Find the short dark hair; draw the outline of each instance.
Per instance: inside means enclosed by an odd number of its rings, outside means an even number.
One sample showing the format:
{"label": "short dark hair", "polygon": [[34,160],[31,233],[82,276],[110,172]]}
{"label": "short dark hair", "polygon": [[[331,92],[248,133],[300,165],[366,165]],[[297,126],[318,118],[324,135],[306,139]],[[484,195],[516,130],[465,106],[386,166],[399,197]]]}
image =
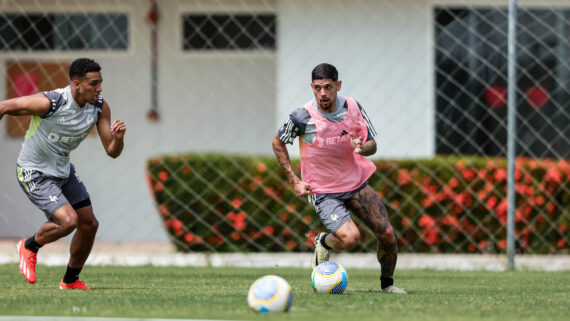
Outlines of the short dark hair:
{"label": "short dark hair", "polygon": [[338,81],[338,72],[336,68],[332,65],[327,63],[321,63],[314,68],[312,72],[312,81],[320,79],[330,79],[334,81]]}
{"label": "short dark hair", "polygon": [[98,72],[102,69],[99,64],[93,60],[88,58],[79,58],[72,62],[69,68],[69,72],[70,80],[75,80],[73,79],[83,77],[89,72]]}

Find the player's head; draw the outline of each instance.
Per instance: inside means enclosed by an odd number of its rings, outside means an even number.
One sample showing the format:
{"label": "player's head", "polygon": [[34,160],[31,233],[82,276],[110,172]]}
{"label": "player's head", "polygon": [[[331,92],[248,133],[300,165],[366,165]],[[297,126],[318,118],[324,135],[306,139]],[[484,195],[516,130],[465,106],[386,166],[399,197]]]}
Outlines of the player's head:
{"label": "player's head", "polygon": [[337,94],[341,87],[341,82],[338,78],[338,71],[333,65],[326,63],[322,63],[313,68],[312,75],[311,87],[314,93],[317,104],[320,109],[327,112],[333,112],[336,106]]}
{"label": "player's head", "polygon": [[69,71],[70,80],[73,81],[74,79],[81,78],[85,77],[89,72],[100,72],[101,68],[99,64],[92,59],[84,58],[79,58],[74,60],[70,66]]}
{"label": "player's head", "polygon": [[72,62],[69,69],[69,74],[71,82],[71,86],[77,103],[81,105],[87,102],[92,104],[96,102],[102,90],[101,84],[102,82],[101,68],[99,64],[92,59],[84,58],[79,58]]}
{"label": "player's head", "polygon": [[332,65],[327,63],[321,63],[314,68],[312,72],[312,81],[323,79],[330,79],[334,81],[338,81],[338,72],[336,68]]}

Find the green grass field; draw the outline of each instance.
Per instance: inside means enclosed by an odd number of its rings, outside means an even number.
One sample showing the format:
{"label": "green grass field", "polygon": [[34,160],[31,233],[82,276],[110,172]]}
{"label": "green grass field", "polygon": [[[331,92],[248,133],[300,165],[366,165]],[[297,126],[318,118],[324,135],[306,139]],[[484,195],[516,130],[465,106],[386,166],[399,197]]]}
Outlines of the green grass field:
{"label": "green grass field", "polygon": [[[570,272],[472,272],[417,270],[397,270],[396,283],[411,293],[407,295],[384,294],[379,292],[378,270],[348,269],[349,281],[347,291],[341,295],[317,295],[310,287],[310,273],[309,269],[289,268],[255,269],[239,268],[155,267],[117,267],[87,266],[82,273],[82,279],[92,287],[92,291],[62,291],[57,288],[65,268],[38,265],[38,282],[34,285],[28,284],[20,275],[16,264],[0,265],[0,315],[83,316],[100,317],[206,319],[273,320],[521,320],[568,320],[570,301]],[[292,309],[287,314],[257,315],[248,308],[246,299],[249,286],[257,278],[266,274],[282,275],[291,284],[294,294]]]}

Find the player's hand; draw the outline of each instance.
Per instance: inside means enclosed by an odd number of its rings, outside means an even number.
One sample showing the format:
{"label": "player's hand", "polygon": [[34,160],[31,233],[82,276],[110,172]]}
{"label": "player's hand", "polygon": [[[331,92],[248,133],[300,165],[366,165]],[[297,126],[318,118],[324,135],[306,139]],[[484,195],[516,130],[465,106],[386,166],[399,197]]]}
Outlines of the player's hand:
{"label": "player's hand", "polygon": [[351,140],[351,145],[353,149],[354,153],[360,154],[362,151],[363,138],[359,136],[356,137],[352,134],[350,134]]}
{"label": "player's hand", "polygon": [[126,126],[124,122],[119,120],[115,120],[111,125],[111,132],[114,138],[119,140],[123,140],[126,130]]}
{"label": "player's hand", "polygon": [[311,194],[312,190],[310,185],[301,180],[297,180],[294,185],[294,191],[295,195],[299,197],[304,196]]}

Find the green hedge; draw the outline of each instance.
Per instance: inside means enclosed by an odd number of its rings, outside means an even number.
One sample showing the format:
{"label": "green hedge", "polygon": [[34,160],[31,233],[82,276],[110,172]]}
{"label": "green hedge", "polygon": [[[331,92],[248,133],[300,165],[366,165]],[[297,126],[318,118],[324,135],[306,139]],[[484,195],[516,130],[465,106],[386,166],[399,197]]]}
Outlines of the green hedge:
{"label": "green hedge", "polygon": [[[253,252],[266,251],[311,251],[313,236],[324,229],[319,219],[305,198],[298,198],[293,194],[282,170],[274,157],[256,157],[214,154],[183,154],[157,157],[148,160],[147,179],[158,210],[177,249],[181,251]],[[464,252],[495,253],[504,251],[506,244],[506,164],[505,159],[438,157],[430,160],[387,160],[375,162],[378,169],[370,181],[370,185],[383,199],[396,232],[400,252]],[[569,253],[570,197],[570,164],[566,161],[518,159],[516,173],[517,208],[515,217],[518,252],[535,253]],[[356,220],[362,235],[362,241],[353,251],[376,251],[376,242],[371,232]],[[293,164],[299,173],[299,163],[294,159]]]}

